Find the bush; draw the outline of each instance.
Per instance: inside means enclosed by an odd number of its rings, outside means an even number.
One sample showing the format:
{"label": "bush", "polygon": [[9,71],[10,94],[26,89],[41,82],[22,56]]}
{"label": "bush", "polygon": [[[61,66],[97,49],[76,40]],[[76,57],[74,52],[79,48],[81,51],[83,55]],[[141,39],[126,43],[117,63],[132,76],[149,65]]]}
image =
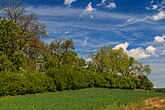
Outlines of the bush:
{"label": "bush", "polygon": [[53,78],[56,85],[58,91],[67,90],[82,89],[80,88],[94,87],[111,88],[131,89],[135,89],[136,88],[136,84],[131,80],[131,78],[124,76],[120,76],[116,74],[102,73],[90,72],[84,69],[77,69],[73,68],[71,69],[64,67],[60,68],[49,68],[46,72],[46,73],[48,76]]}
{"label": "bush", "polygon": [[122,76],[115,74],[103,73],[105,74],[101,74],[103,75],[105,80],[107,81],[105,82],[109,82],[108,83],[107,87],[109,88],[113,88],[128,89],[135,89],[136,88],[136,84],[131,80],[131,78],[124,76]]}
{"label": "bush", "polygon": [[11,73],[1,72],[0,75],[0,96],[11,95],[18,95],[31,94],[45,92],[49,91],[51,92],[56,91],[56,86],[54,84],[53,79],[48,77],[43,73],[36,73],[38,72],[32,73],[28,73],[24,74],[20,73]]}
{"label": "bush", "polygon": [[132,81],[136,84],[137,87],[135,88],[139,89],[152,90],[153,88],[153,83],[149,80],[147,76],[143,75],[140,75],[132,77]]}
{"label": "bush", "polygon": [[79,70],[75,69],[68,69],[64,67],[60,68],[49,68],[46,72],[46,73],[48,76],[53,78],[54,80],[55,85],[56,83],[57,90],[61,91],[64,90],[68,90],[73,89],[71,90],[85,88],[88,86],[86,74],[87,74],[86,71],[84,71],[80,69]]}

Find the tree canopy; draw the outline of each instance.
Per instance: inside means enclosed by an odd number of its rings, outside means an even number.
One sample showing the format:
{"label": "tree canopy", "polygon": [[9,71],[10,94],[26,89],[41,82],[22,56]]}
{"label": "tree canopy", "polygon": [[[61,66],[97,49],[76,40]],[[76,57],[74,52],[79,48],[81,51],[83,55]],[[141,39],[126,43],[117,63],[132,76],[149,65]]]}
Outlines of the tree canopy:
{"label": "tree canopy", "polygon": [[151,69],[149,65],[144,65],[132,57],[129,57],[125,51],[122,48],[118,49],[114,49],[111,47],[104,46],[103,48],[102,46],[96,54],[90,53],[90,57],[92,58],[92,62],[90,62],[89,70],[91,65],[92,65],[95,67],[95,71],[98,72],[107,72],[113,74],[120,74],[124,76],[136,75],[141,74],[145,74],[146,72],[147,76],[150,72],[151,74]]}

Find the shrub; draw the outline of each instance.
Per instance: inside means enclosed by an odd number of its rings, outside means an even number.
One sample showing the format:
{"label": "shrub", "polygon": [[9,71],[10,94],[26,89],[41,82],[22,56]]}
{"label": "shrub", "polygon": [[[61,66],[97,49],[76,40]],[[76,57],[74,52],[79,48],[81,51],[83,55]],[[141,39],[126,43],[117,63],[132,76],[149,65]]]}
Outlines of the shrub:
{"label": "shrub", "polygon": [[85,88],[88,86],[86,79],[87,79],[86,74],[87,74],[86,71],[84,71],[80,69],[79,70],[75,69],[68,69],[64,67],[60,68],[49,68],[46,72],[46,73],[48,76],[53,78],[54,80],[55,85],[56,83],[57,90],[61,91],[64,90],[68,90],[72,89],[72,90],[76,89]]}
{"label": "shrub", "polygon": [[18,95],[31,94],[44,92],[51,91],[56,91],[56,86],[54,84],[53,79],[48,77],[43,73],[39,73],[35,72],[36,73],[30,73],[30,72],[25,74],[21,73],[13,73],[1,72],[0,75],[0,96],[11,95]]}
{"label": "shrub", "polygon": [[143,75],[140,75],[132,77],[132,81],[136,84],[137,87],[135,88],[139,89],[152,90],[153,88],[153,83],[149,80],[147,76]]}

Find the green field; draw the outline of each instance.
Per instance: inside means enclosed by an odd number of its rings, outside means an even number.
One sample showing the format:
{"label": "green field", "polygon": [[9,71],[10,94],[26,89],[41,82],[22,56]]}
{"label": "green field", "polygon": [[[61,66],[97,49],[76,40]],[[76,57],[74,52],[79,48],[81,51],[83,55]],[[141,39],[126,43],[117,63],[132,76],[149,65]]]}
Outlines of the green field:
{"label": "green field", "polygon": [[149,92],[137,90],[129,90],[111,89],[91,88],[89,89],[83,89],[79,90],[67,91],[51,93],[37,94],[33,95],[17,96],[13,96],[1,97],[0,100],[0,110],[88,110],[101,109],[105,109],[107,110],[113,108],[122,106],[126,106],[130,104],[142,104],[143,100],[153,97],[156,97],[165,98],[165,94],[163,93]]}

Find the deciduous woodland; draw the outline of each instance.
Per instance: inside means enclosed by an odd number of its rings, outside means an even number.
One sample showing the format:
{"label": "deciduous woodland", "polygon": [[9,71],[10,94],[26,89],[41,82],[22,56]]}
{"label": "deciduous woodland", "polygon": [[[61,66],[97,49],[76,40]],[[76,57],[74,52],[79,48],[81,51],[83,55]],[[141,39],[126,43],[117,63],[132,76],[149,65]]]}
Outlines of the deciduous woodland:
{"label": "deciduous woodland", "polygon": [[129,57],[122,48],[118,49],[113,49],[112,47],[108,46],[101,47],[96,53],[89,53],[89,57],[93,60],[87,61],[84,59],[79,57],[75,50],[74,44],[72,39],[66,39],[56,38],[52,41],[50,45],[44,43],[40,38],[42,36],[47,36],[47,32],[44,24],[40,23],[37,17],[34,13],[27,12],[24,6],[17,2],[7,2],[3,3],[2,10],[4,16],[0,17],[0,96],[10,95],[29,94],[39,93],[48,91],[52,92],[57,91],[70,90],[93,87],[110,88],[135,89],[146,89],[151,90],[153,86],[152,82],[148,79],[147,75],[151,73],[151,69],[149,65],[145,65],[141,63],[132,57]]}

